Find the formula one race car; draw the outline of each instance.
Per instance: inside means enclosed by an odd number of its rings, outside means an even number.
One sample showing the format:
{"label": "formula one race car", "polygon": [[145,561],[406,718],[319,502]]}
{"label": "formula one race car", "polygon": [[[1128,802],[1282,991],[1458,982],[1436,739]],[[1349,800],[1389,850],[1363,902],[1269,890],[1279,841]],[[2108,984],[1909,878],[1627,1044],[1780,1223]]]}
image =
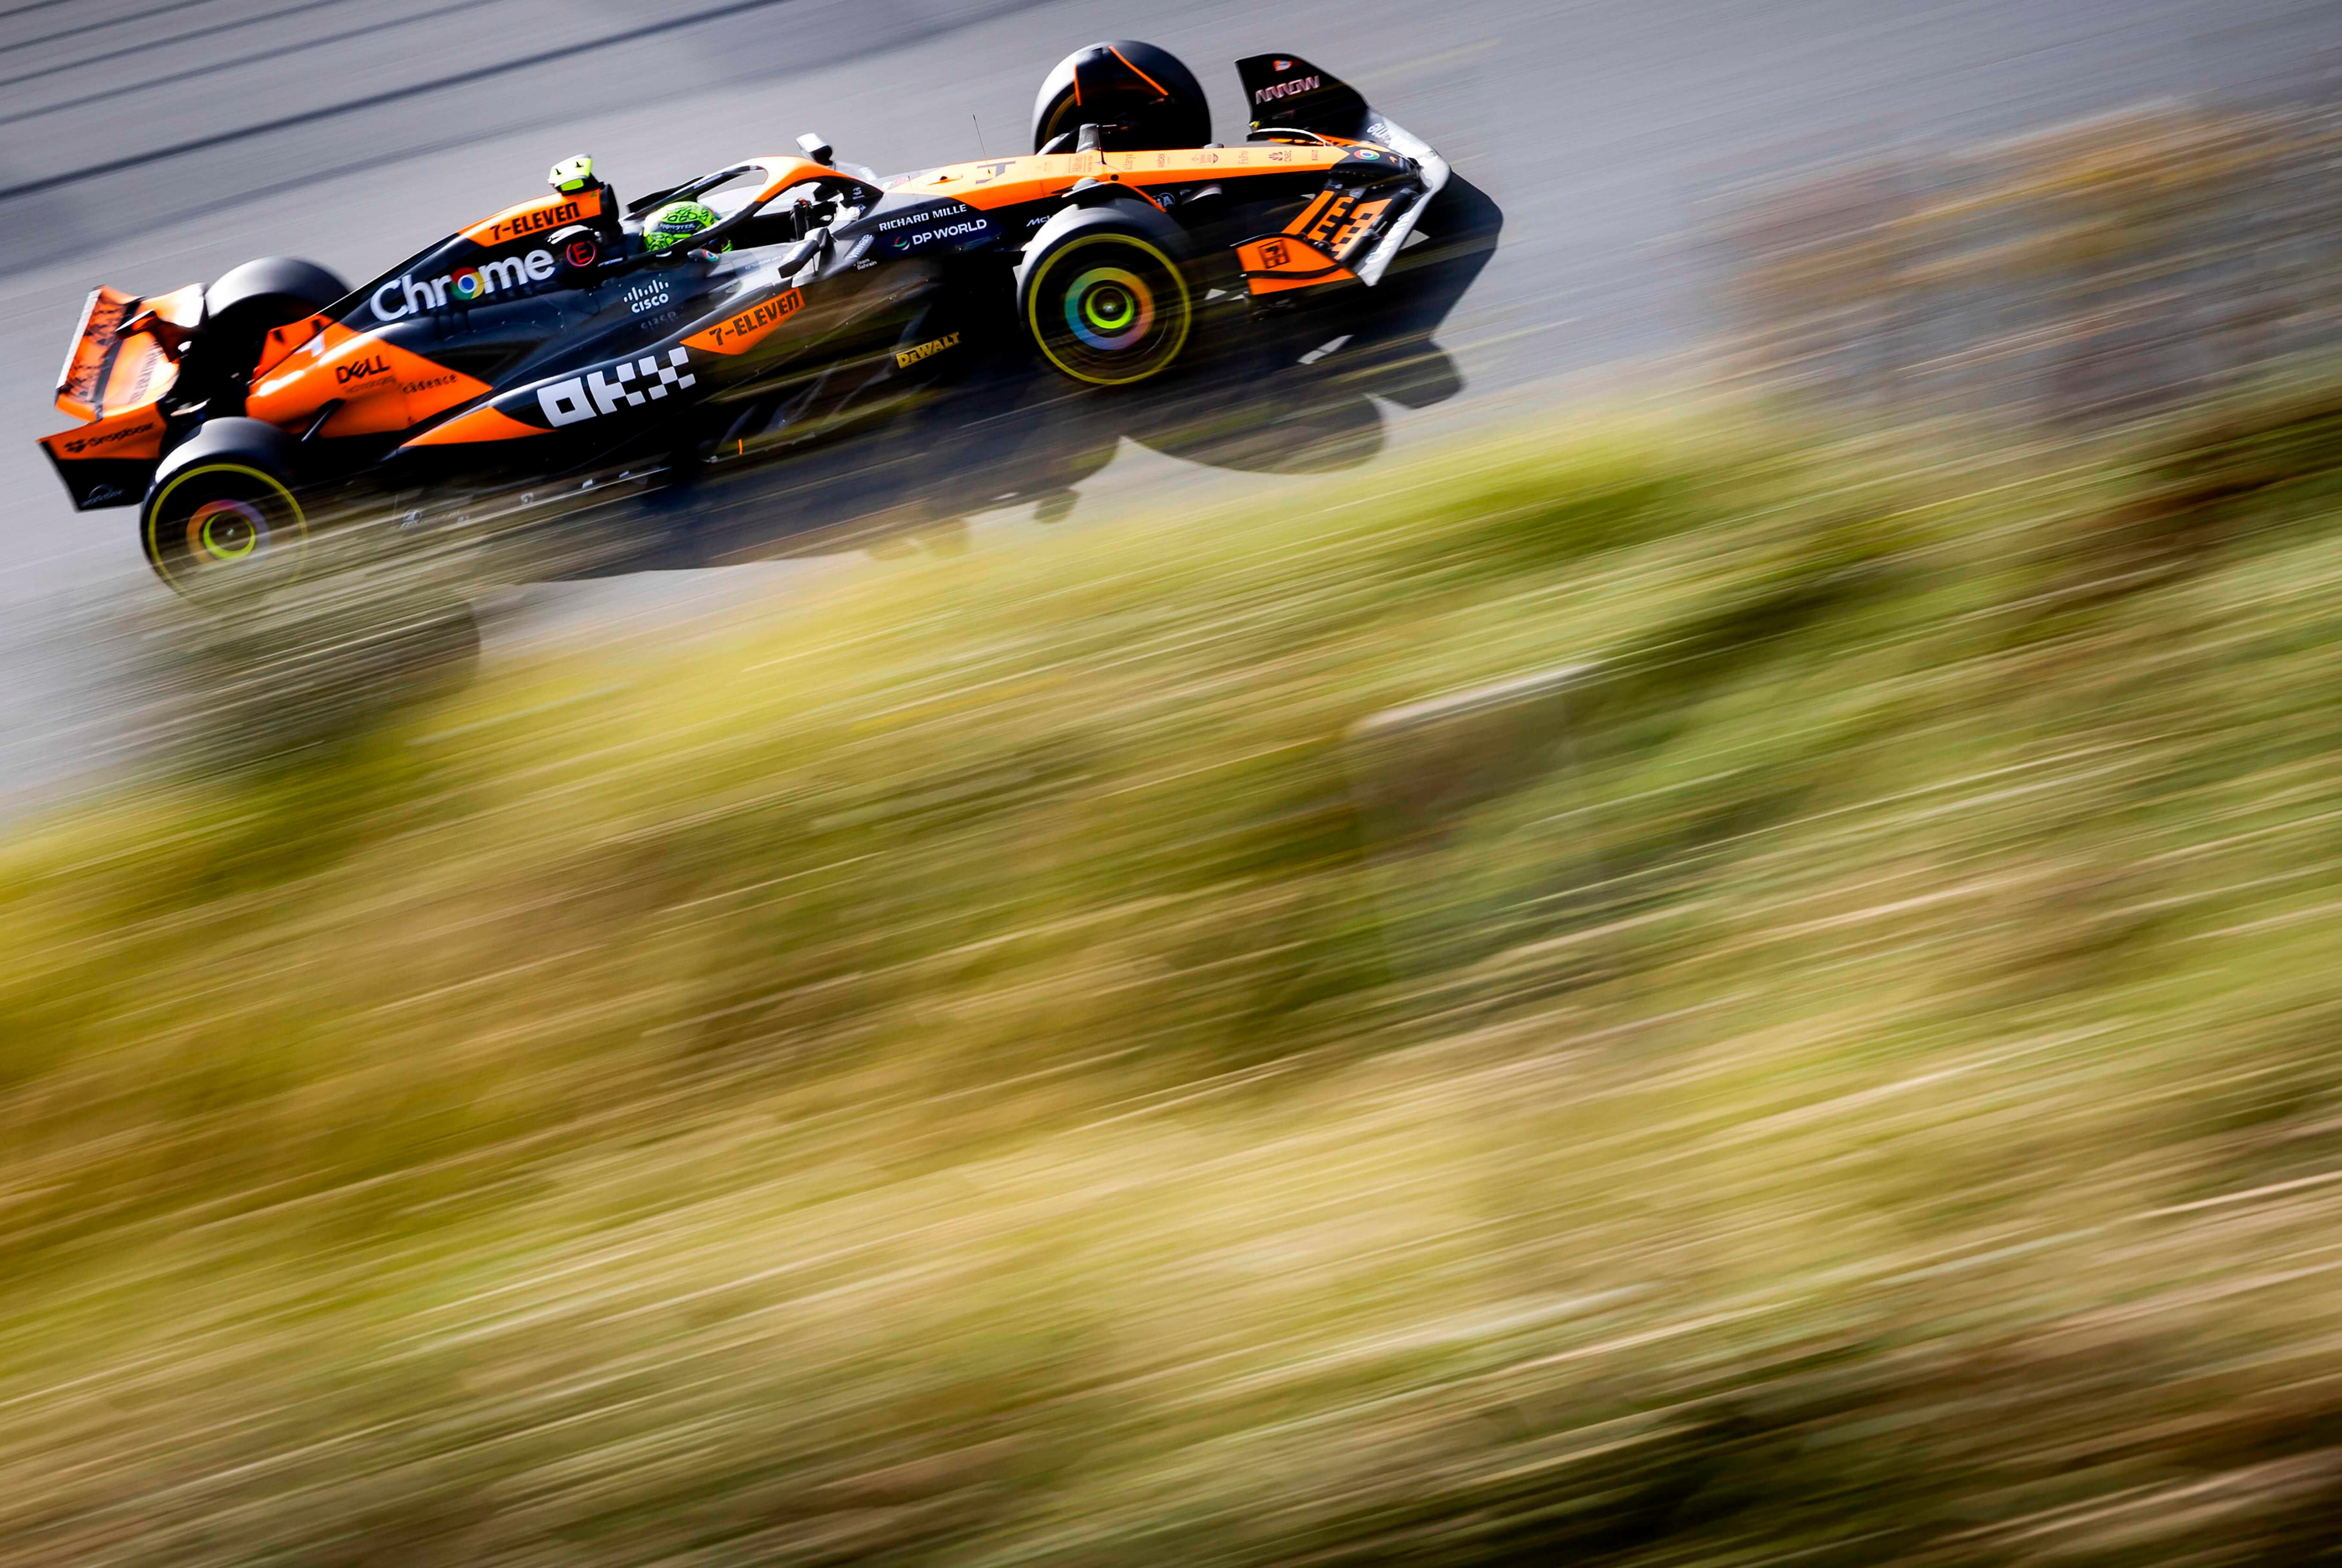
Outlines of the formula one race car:
{"label": "formula one race car", "polygon": [[866,413],[945,369],[984,329],[1013,324],[1050,367],[1078,382],[1117,387],[1157,376],[1186,349],[1208,276],[1265,306],[1379,282],[1449,173],[1434,150],[1369,107],[1353,88],[1298,56],[1256,55],[1236,65],[1255,121],[1243,145],[1214,144],[1203,93],[1180,62],[1152,45],[1119,41],[1078,50],[1047,75],[1036,105],[1032,155],[955,164],[887,179],[837,161],[816,135],[799,138],[802,155],[755,157],[623,205],[582,157],[555,166],[553,191],[472,225],[354,289],[313,263],[272,258],[241,265],[213,284],[142,298],[101,287],[89,297],[58,389],[58,406],[86,423],[42,441],[78,509],[137,504],[144,551],[158,574],[184,593],[283,577],[297,567],[320,494],[342,486],[395,497],[505,478],[573,474],[637,454],[666,465],[728,464],[761,455]]}

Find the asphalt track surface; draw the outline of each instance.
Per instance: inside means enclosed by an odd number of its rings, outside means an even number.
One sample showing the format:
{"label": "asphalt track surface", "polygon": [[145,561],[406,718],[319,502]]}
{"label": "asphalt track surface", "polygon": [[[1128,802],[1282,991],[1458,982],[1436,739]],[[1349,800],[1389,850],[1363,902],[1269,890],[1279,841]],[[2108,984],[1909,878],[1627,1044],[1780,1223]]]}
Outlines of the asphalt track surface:
{"label": "asphalt track surface", "polygon": [[1212,94],[1218,135],[1239,137],[1244,117],[1229,61],[1252,52],[1296,51],[1363,87],[1379,108],[1436,145],[1502,212],[1494,250],[1442,271],[1439,299],[1373,342],[1303,329],[1236,381],[1104,407],[1029,375],[956,398],[898,436],[651,508],[637,552],[605,578],[517,594],[490,644],[621,625],[689,626],[699,610],[821,568],[787,559],[870,510],[932,527],[1045,525],[1129,498],[1169,505],[1203,494],[1290,494],[1318,472],[1369,464],[1500,412],[1559,375],[1671,354],[1710,333],[1713,265],[1700,241],[1717,203],[1751,181],[1851,155],[2008,134],[2153,98],[2322,96],[2342,71],[2342,7],[2321,0],[1286,0],[1159,6],[1106,0],[24,0],[0,5],[0,810],[68,797],[135,754],[142,719],[123,693],[156,599],[126,511],[72,514],[32,438],[63,425],[50,397],[79,300],[98,281],[147,293],[212,277],[253,255],[305,255],[359,280],[445,232],[532,193],[555,157],[588,150],[626,194],[650,189],[819,129],[846,158],[887,171],[1021,149],[1037,79],[1066,50],[1101,37],[1143,36],[1184,56]]}

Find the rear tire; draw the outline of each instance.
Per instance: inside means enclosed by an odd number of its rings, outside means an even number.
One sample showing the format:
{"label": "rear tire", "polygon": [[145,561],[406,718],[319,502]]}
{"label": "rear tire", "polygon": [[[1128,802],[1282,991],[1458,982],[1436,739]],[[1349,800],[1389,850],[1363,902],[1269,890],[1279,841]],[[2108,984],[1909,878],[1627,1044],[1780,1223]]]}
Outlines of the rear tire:
{"label": "rear tire", "polygon": [[339,301],[349,290],[337,275],[315,264],[295,258],[266,257],[242,264],[223,275],[205,290],[204,320],[181,366],[181,385],[199,389],[202,396],[224,398],[229,410],[240,414],[245,384],[270,329],[301,321]]}
{"label": "rear tire", "polygon": [[147,559],[158,576],[183,596],[209,604],[296,580],[307,547],[308,524],[292,483],[294,441],[285,433],[260,421],[240,418],[209,420],[160,465],[140,510],[141,542]]}
{"label": "rear tire", "polygon": [[1055,369],[1076,380],[1096,385],[1126,385],[1150,379],[1169,367],[1183,352],[1194,325],[1195,295],[1184,267],[1184,235],[1151,208],[1118,201],[1107,206],[1061,210],[1035,235],[1017,271],[1019,315],[1036,348]]}

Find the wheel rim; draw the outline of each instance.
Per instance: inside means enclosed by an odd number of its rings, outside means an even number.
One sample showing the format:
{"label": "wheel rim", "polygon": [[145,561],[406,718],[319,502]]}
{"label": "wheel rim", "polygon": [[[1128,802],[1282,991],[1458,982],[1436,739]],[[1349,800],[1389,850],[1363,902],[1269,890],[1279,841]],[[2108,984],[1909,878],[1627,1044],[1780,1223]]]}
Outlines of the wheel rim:
{"label": "wheel rim", "polygon": [[1077,379],[1099,385],[1124,385],[1156,375],[1176,357],[1188,335],[1192,314],[1186,285],[1171,258],[1147,242],[1125,233],[1078,236],[1045,259],[1032,285],[1028,318],[1036,345],[1057,369]]}
{"label": "wheel rim", "polygon": [[1155,297],[1142,278],[1125,267],[1096,266],[1076,277],[1066,295],[1065,318],[1076,338],[1094,351],[1108,354],[1119,352],[1140,342],[1156,323]]}
{"label": "wheel rim", "polygon": [[270,531],[264,513],[249,503],[230,499],[217,499],[202,504],[190,516],[185,534],[188,554],[205,564],[224,564],[240,560],[266,546]]}
{"label": "wheel rim", "polygon": [[147,504],[144,533],[147,554],[156,572],[174,588],[193,597],[286,581],[296,575],[306,539],[305,517],[285,483],[262,470],[239,463],[200,464],[172,476]]}

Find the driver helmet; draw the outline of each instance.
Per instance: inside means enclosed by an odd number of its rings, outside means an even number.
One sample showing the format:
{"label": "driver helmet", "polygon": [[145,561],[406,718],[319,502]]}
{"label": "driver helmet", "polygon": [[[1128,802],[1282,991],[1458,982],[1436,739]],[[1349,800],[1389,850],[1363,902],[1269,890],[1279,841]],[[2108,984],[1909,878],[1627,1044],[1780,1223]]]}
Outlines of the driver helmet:
{"label": "driver helmet", "polygon": [[662,207],[645,220],[642,232],[645,243],[652,254],[661,254],[716,224],[719,215],[706,205],[690,201],[678,201]]}

